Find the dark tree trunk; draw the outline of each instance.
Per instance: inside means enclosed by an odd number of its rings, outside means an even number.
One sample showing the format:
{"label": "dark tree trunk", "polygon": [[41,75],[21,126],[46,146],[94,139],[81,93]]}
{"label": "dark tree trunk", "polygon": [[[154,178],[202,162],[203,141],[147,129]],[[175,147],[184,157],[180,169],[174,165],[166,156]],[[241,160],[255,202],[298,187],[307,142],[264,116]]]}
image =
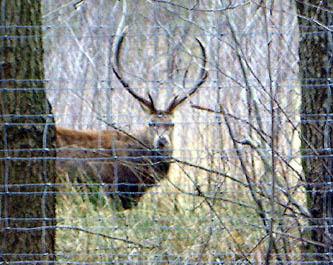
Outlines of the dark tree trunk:
{"label": "dark tree trunk", "polygon": [[301,128],[301,132],[302,164],[307,185],[307,206],[313,218],[308,221],[312,227],[309,236],[313,243],[309,243],[305,248],[305,251],[311,254],[314,260],[321,261],[333,261],[333,209],[333,181],[332,170],[333,160],[332,156],[333,138],[332,113],[333,109],[332,84],[332,61],[333,43],[332,24],[333,26],[332,0],[310,0],[308,1],[296,1],[300,34],[299,49],[299,55],[300,59],[299,64],[302,93],[301,118],[302,123]]}
{"label": "dark tree trunk", "polygon": [[0,0],[0,18],[1,22],[0,35],[0,137],[0,256],[0,262],[30,261],[30,264],[43,264],[54,260],[55,242],[55,197],[53,188],[51,184],[55,182],[55,162],[45,158],[56,155],[53,151],[55,139],[54,121],[51,112],[50,106],[46,98],[44,87],[42,31],[41,1],[15,0]]}

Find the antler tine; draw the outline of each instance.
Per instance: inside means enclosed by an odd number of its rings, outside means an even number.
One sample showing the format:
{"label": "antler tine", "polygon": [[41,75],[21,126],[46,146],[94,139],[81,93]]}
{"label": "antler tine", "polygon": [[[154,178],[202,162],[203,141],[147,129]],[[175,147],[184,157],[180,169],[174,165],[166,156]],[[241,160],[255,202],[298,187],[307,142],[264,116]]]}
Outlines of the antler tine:
{"label": "antler tine", "polygon": [[148,95],[152,109],[155,110],[156,110],[156,109],[153,98],[152,97],[150,93],[148,93]]}
{"label": "antler tine", "polygon": [[115,46],[115,65],[112,66],[113,71],[117,78],[126,90],[136,99],[141,103],[146,106],[149,110],[153,112],[156,111],[152,98],[149,96],[150,101],[140,96],[134,92],[132,88],[130,88],[129,83],[121,76],[120,71],[121,73],[120,58],[120,52],[121,48],[124,38],[125,34],[121,35]]}
{"label": "antler tine", "polygon": [[196,38],[196,39],[199,44],[201,50],[202,56],[202,62],[200,71],[198,75],[198,80],[190,91],[184,96],[180,98],[178,98],[179,96],[177,95],[174,97],[169,106],[166,111],[170,113],[175,110],[176,107],[182,103],[188,98],[194,94],[200,86],[204,83],[208,76],[208,73],[205,68],[207,61],[206,52],[204,47],[200,40]]}

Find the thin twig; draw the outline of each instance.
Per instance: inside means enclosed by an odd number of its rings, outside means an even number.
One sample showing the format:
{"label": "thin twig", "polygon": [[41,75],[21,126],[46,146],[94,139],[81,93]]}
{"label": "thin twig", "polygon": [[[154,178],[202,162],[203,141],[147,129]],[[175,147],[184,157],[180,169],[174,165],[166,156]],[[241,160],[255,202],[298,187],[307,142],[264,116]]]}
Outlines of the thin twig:
{"label": "thin twig", "polygon": [[228,6],[224,8],[212,9],[204,9],[192,7],[187,7],[183,5],[171,1],[163,0],[152,0],[152,2],[166,4],[184,9],[188,11],[208,12],[223,12],[231,9],[235,9],[239,7],[245,6],[250,4],[250,2],[242,3],[243,4],[233,5],[229,4]]}

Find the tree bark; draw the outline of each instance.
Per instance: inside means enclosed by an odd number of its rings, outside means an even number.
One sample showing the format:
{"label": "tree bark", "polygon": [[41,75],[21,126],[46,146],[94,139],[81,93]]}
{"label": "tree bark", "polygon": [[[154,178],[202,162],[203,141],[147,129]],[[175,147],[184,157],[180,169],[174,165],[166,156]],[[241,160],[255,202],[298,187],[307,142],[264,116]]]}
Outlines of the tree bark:
{"label": "tree bark", "polygon": [[29,264],[50,264],[55,258],[55,200],[54,185],[49,185],[55,183],[55,165],[54,160],[46,158],[55,156],[54,148],[55,136],[54,120],[51,114],[51,108],[46,98],[44,84],[41,5],[40,1],[18,0],[0,0],[0,18],[1,22],[0,35],[0,82],[1,86],[0,95],[0,182],[0,262],[30,261]]}
{"label": "tree bark", "polygon": [[305,251],[312,256],[313,260],[320,261],[333,261],[333,218],[333,184],[332,167],[333,163],[332,156],[333,139],[332,122],[332,91],[332,58],[333,46],[332,27],[333,23],[332,0],[309,0],[307,1],[296,1],[300,36],[299,47],[299,66],[302,97],[301,112],[301,140],[302,164],[306,183],[307,205],[312,217],[309,221],[311,229],[308,233],[312,243],[305,246]]}

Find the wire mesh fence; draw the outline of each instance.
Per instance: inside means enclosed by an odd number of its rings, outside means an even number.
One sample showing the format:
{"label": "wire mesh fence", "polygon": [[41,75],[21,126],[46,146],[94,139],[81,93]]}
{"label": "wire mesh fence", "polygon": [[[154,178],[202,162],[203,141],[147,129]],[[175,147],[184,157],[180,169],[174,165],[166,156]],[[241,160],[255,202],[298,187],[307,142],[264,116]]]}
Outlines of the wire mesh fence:
{"label": "wire mesh fence", "polygon": [[[91,1],[55,1],[43,0],[43,35],[45,80],[47,97],[51,105],[57,129],[56,183],[30,183],[8,184],[9,172],[2,176],[2,196],[11,189],[17,189],[18,196],[56,195],[56,217],[51,218],[53,223],[35,229],[30,226],[37,218],[16,218],[21,230],[56,230],[54,261],[34,261],[38,264],[314,264],[316,255],[322,256],[322,264],[332,264],[332,246],[325,246],[326,253],[316,253],[309,250],[314,243],[309,235],[313,229],[332,231],[332,216],[323,216],[324,227],[314,227],[307,203],[310,195],[302,169],[300,117],[301,92],[298,74],[298,49],[299,35],[294,1],[173,1]],[[120,67],[115,67],[115,53],[120,37],[124,36],[119,57]],[[173,113],[165,112],[174,100],[184,99]],[[9,229],[5,212],[6,205],[1,207],[1,218],[5,228]],[[3,149],[7,161],[18,161],[25,158],[11,156]],[[2,264],[31,264],[32,260],[7,262]],[[205,58],[208,77],[200,76]],[[12,254],[2,249],[2,263]],[[45,256],[49,253],[23,253],[19,255]],[[312,122],[311,113],[301,122]],[[28,187],[36,187],[35,193],[23,190]],[[329,182],[316,184],[328,187],[333,185]],[[170,130],[174,134],[169,138],[164,134]],[[197,90],[189,97],[190,90],[197,86]],[[23,147],[15,152],[25,152]],[[333,193],[329,187],[325,193]],[[197,40],[203,45],[203,52]]]}

